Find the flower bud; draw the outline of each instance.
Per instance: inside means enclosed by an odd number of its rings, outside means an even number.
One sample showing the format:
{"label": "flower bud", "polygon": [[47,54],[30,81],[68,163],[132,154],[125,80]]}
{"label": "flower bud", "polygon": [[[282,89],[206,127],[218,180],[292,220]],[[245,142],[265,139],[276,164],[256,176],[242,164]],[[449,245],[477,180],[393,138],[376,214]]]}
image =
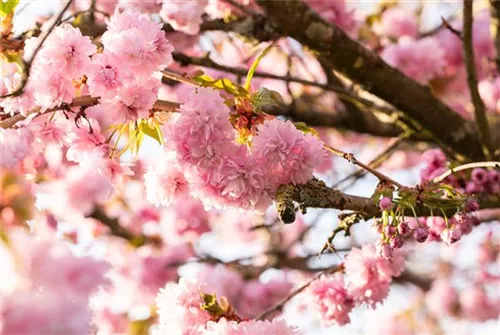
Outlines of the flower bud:
{"label": "flower bud", "polygon": [[426,241],[428,237],[429,234],[427,229],[424,227],[417,227],[419,228],[415,229],[414,234],[413,233],[414,238],[417,242],[422,243]]}
{"label": "flower bud", "polygon": [[391,199],[387,197],[383,197],[380,199],[379,206],[382,211],[390,210],[393,206],[393,204],[392,199]]}

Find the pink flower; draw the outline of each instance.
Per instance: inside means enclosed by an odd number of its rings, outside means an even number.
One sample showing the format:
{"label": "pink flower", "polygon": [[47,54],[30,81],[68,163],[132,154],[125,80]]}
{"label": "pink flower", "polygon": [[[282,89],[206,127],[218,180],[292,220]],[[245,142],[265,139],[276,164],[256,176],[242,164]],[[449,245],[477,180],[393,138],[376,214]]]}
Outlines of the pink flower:
{"label": "pink flower", "polygon": [[168,282],[177,280],[178,276],[177,271],[177,265],[187,261],[193,254],[193,250],[187,243],[174,246],[169,246],[165,252],[160,256],[148,256],[143,258],[142,261],[140,282],[144,287],[145,289],[151,292],[156,292]]}
{"label": "pink flower", "polygon": [[218,92],[209,88],[200,88],[191,92],[185,96],[186,102],[180,106],[180,117],[174,122],[169,124],[166,134],[167,140],[167,146],[177,152],[179,162],[184,166],[186,164],[202,168],[218,165],[216,158],[220,156],[225,151],[221,144],[230,140],[235,135],[229,120],[229,109],[224,103]]}
{"label": "pink flower", "polygon": [[37,56],[36,62],[39,66],[43,64],[43,68],[48,68],[72,79],[76,79],[82,76],[85,70],[90,64],[90,56],[96,52],[96,47],[92,43],[88,36],[83,36],[78,28],[75,28],[68,24],[64,24],[55,28],[44,43],[43,47]]}
{"label": "pink flower", "polygon": [[139,118],[147,118],[149,115],[149,111],[154,105],[157,98],[160,81],[154,78],[142,79],[128,82],[122,87],[121,87],[117,96],[111,100],[103,101],[104,108],[112,112],[109,116],[113,122],[122,123],[129,121],[135,121]]}
{"label": "pink flower", "polygon": [[252,318],[256,316],[272,306],[280,300],[287,296],[292,288],[293,285],[284,278],[277,279],[274,279],[266,283],[264,283],[258,280],[254,280],[245,282],[241,291],[239,299],[235,305],[238,315],[245,318]]}
{"label": "pink flower", "polygon": [[[118,0],[96,0],[96,9],[107,14],[112,15],[115,9],[118,2]],[[88,10],[90,8],[91,0],[77,0],[79,1],[75,1],[74,6],[75,4],[75,9],[78,11]]]}
{"label": "pink flower", "polygon": [[112,54],[105,51],[101,54],[97,54],[92,57],[92,64],[86,69],[86,76],[88,77],[87,84],[91,93],[95,96],[110,99],[117,95],[120,88],[124,83],[125,76],[122,68]]}
{"label": "pink flower", "polygon": [[[431,38],[425,38],[417,40],[404,37],[399,40],[398,44],[389,46],[382,51],[381,57],[389,64],[399,69],[408,76],[424,84],[427,83],[432,79],[442,75],[445,66],[444,59],[444,53],[437,41]],[[428,51],[433,49],[433,53]]]}
{"label": "pink flower", "polygon": [[221,196],[227,199],[228,203],[240,207],[265,211],[271,203],[271,198],[266,194],[267,186],[267,182],[265,172],[260,166],[258,162],[251,156],[245,157],[237,156],[232,159],[224,160],[220,167],[219,173],[221,180],[216,185],[221,188]]}
{"label": "pink flower", "polygon": [[266,169],[273,180],[274,187],[291,182],[295,184],[305,183],[313,177],[313,170],[321,165],[324,157],[323,142],[310,135],[306,135],[297,129],[291,122],[285,121],[285,122],[275,118],[266,122],[258,127],[258,135],[253,138],[252,149],[255,154],[261,156],[265,163]]}
{"label": "pink flower", "polygon": [[391,198],[385,197],[381,197],[379,204],[379,206],[382,211],[386,211],[391,209],[393,207],[393,203]]}
{"label": "pink flower", "polygon": [[219,297],[223,296],[226,297],[232,306],[236,306],[240,301],[241,296],[240,295],[241,291],[246,283],[239,273],[230,269],[223,265],[219,264],[214,266],[204,265],[196,275],[198,282],[203,283],[207,292],[215,293]]}
{"label": "pink flower", "polygon": [[496,113],[500,113],[500,78],[495,78],[480,82],[478,86],[481,96],[487,108],[492,112]]}
{"label": "pink flower", "polygon": [[200,200],[187,196],[183,197],[172,206],[162,216],[160,224],[161,226],[161,232],[164,237],[165,241],[172,243],[178,243],[178,241],[194,242],[204,233],[211,231],[210,222],[211,216],[205,209]]}
{"label": "pink flower", "polygon": [[202,16],[205,10],[206,2],[204,1],[184,1],[168,0],[163,2],[162,8],[159,15],[170,24],[174,29],[191,35],[195,35],[199,33],[199,28],[202,21]]}
{"label": "pink flower", "polygon": [[240,322],[238,323],[234,321],[229,321],[223,318],[217,322],[211,321],[207,323],[207,327],[200,333],[203,335],[255,335],[259,334],[280,335],[290,335],[299,334],[295,328],[288,326],[284,320],[274,319],[270,321],[256,321],[252,320]]}
{"label": "pink flower", "polygon": [[174,161],[164,158],[160,158],[154,162],[156,163],[144,174],[144,180],[146,189],[147,199],[156,206],[168,206],[173,203],[179,198],[187,194],[188,190],[188,185],[184,175]]}
{"label": "pink flower", "polygon": [[426,241],[429,235],[428,230],[424,227],[417,227],[419,228],[415,229],[414,234],[413,233],[414,238],[417,242],[422,243]]}
{"label": "pink flower", "polygon": [[126,7],[133,9],[140,12],[149,13],[158,13],[160,10],[162,6],[163,0],[149,0],[145,1],[141,0],[128,0],[120,2],[122,3],[120,4]]}
{"label": "pink flower", "polygon": [[347,255],[344,263],[345,267],[345,272],[348,277],[347,288],[349,294],[355,301],[368,303],[372,308],[387,296],[392,277],[400,275],[404,267],[404,259],[401,253],[398,253],[390,260],[377,256],[374,245],[364,245],[361,249],[355,248]]}
{"label": "pink flower", "polygon": [[69,217],[76,214],[88,215],[93,211],[95,204],[102,203],[109,198],[113,190],[113,185],[108,177],[90,167],[86,168],[81,168],[75,166],[68,169],[63,179],[49,183],[43,186],[48,190],[49,194],[53,197],[50,206],[54,213],[62,217]]}
{"label": "pink flower", "polygon": [[313,282],[308,289],[308,295],[310,295],[314,302],[314,307],[321,317],[324,323],[328,326],[333,324],[342,325],[346,324],[350,322],[349,315],[348,315],[354,306],[354,301],[347,293],[342,276],[338,275],[334,275],[332,276],[324,277]]}
{"label": "pink flower", "polygon": [[48,73],[46,68],[41,66],[33,65],[32,71],[30,73],[30,80],[27,85],[31,91],[36,105],[41,107],[42,111],[46,110],[59,105],[63,102],[67,103],[71,103],[75,94],[75,89],[72,83],[71,77],[66,76],[63,72],[49,71]]}
{"label": "pink flower", "polygon": [[[38,242],[32,251],[30,275],[35,284],[47,289],[66,293],[72,296],[80,296],[87,297],[100,286],[107,283],[107,280],[103,277],[111,268],[109,263],[95,260],[89,257],[83,257],[77,258],[71,254],[70,250],[62,246],[48,242]],[[57,272],[53,271],[57,268]]]}
{"label": "pink flower", "polygon": [[476,184],[484,186],[488,181],[488,171],[482,168],[476,168],[472,170],[471,176],[471,180]]}
{"label": "pink flower", "polygon": [[462,235],[462,233],[459,228],[453,227],[455,228],[447,228],[442,231],[440,235],[441,239],[446,243],[449,245],[454,243],[460,240]]}
{"label": "pink flower", "polygon": [[167,40],[161,24],[153,21],[145,14],[125,10],[122,12],[115,12],[108,23],[108,30],[102,35],[102,42],[106,51],[113,53],[117,61],[121,63],[121,67],[128,69],[137,76],[149,77],[154,71],[168,66],[172,61],[172,54],[173,49]]}
{"label": "pink flower", "polygon": [[500,315],[500,302],[488,297],[487,292],[483,289],[479,287],[473,286],[461,292],[460,297],[459,296],[461,311],[464,317],[470,320],[482,322],[492,319],[497,319]]}
{"label": "pink flower", "polygon": [[189,281],[182,277],[178,283],[168,283],[159,293],[156,298],[156,303],[158,310],[160,329],[164,334],[200,334],[201,332],[197,330],[203,327],[211,318],[209,313],[201,309],[203,301],[201,295],[202,287],[193,281]]}
{"label": "pink flower", "polygon": [[400,7],[392,7],[383,12],[381,19],[379,23],[375,25],[375,29],[377,33],[386,36],[396,38],[407,36],[414,38],[416,38],[418,34],[419,27],[418,26],[418,19],[414,13],[410,10],[406,10]]}
{"label": "pink flower", "polygon": [[438,317],[448,316],[453,314],[456,309],[458,302],[458,295],[456,289],[452,286],[448,279],[440,279],[436,280],[432,283],[431,290],[427,294],[426,299],[426,303],[431,313],[432,313]]}
{"label": "pink flower", "polygon": [[348,34],[351,35],[355,34],[357,23],[354,10],[347,10],[346,4],[344,0],[328,1],[330,0],[307,0],[307,4],[327,21],[334,24],[344,31]]}
{"label": "pink flower", "polygon": [[13,129],[6,129],[0,128],[0,166],[3,168],[13,169],[18,167],[22,161],[32,153],[32,144],[34,137],[30,130],[25,128]]}

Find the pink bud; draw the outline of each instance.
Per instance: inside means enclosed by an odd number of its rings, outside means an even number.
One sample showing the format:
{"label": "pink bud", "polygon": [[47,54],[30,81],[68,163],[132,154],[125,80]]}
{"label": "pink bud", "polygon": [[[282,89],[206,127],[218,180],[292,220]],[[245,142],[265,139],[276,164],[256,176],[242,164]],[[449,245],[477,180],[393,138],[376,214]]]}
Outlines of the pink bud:
{"label": "pink bud", "polygon": [[396,227],[389,225],[387,225],[384,230],[384,232],[387,238],[388,237],[389,237],[393,236],[396,232]]}
{"label": "pink bud", "polygon": [[398,227],[398,230],[399,234],[404,236],[410,233],[410,229],[407,223],[405,222],[401,222]]}
{"label": "pink bud", "polygon": [[380,257],[387,258],[392,258],[392,249],[390,245],[381,241],[378,241],[376,247],[377,253]]}
{"label": "pink bud", "polygon": [[459,229],[453,228],[452,229],[446,228],[441,232],[440,236],[443,241],[448,244],[452,244],[460,240],[462,234],[461,233]]}
{"label": "pink bud", "polygon": [[422,243],[426,241],[428,237],[429,234],[427,229],[424,227],[418,227],[414,232],[414,238],[417,242]]}
{"label": "pink bud", "polygon": [[382,197],[380,200],[379,205],[381,210],[383,211],[390,210],[393,206],[393,204],[392,199],[391,199],[387,197]]}
{"label": "pink bud", "polygon": [[395,237],[391,239],[390,244],[391,247],[397,249],[401,248],[403,245],[403,240],[399,237]]}
{"label": "pink bud", "polygon": [[484,185],[488,180],[488,171],[482,168],[474,168],[471,174],[471,180],[477,184],[482,185]]}
{"label": "pink bud", "polygon": [[477,211],[480,207],[480,206],[477,200],[472,199],[467,201],[466,200],[465,206],[465,210],[469,212]]}

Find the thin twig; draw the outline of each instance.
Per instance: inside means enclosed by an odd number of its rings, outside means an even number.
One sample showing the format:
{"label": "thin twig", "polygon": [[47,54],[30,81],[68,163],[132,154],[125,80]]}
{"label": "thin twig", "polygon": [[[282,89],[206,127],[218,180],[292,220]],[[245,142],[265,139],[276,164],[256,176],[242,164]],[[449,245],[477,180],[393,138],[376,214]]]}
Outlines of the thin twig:
{"label": "thin twig", "polygon": [[58,25],[64,14],[69,7],[73,0],[68,0],[64,6],[60,11],[57,16],[55,20],[45,33],[40,37],[39,41],[34,50],[33,53],[28,61],[23,61],[23,74],[20,87],[14,91],[10,93],[0,96],[0,98],[5,98],[13,96],[17,96],[21,95],[28,81],[30,72],[31,66],[36,56],[41,49],[45,41],[55,27]]}
{"label": "thin twig", "polygon": [[487,161],[483,162],[478,162],[470,163],[458,166],[450,169],[440,175],[433,180],[435,183],[440,182],[449,176],[456,172],[477,168],[486,168],[488,167],[493,168],[500,169],[500,162],[496,161]]}
{"label": "thin twig", "polygon": [[[311,81],[300,78],[287,75],[283,76],[265,72],[255,71],[254,77],[273,79],[289,82],[293,82],[308,86],[318,87],[328,91],[336,92],[338,96],[364,105],[371,108],[390,114],[397,112],[396,110],[390,107],[377,104],[373,101],[361,97],[340,86],[339,86]],[[191,57],[178,52],[173,52],[173,59],[183,65],[194,65],[211,68],[241,76],[245,76],[249,70],[242,67],[234,67],[222,65],[215,62],[207,55],[203,57]],[[184,76],[179,79],[175,78],[171,78],[169,79],[185,82],[186,77]]]}
{"label": "thin twig", "polygon": [[324,271],[323,271],[301,286],[294,290],[289,294],[274,305],[257,316],[253,320],[262,320],[270,314],[275,311],[279,310],[289,301],[294,297],[305,290],[307,288],[315,281],[322,277],[324,275],[332,274],[338,271],[342,271],[343,267],[342,264],[338,266]]}
{"label": "thin twig", "polygon": [[338,156],[343,158],[351,163],[360,167],[369,172],[378,178],[379,180],[388,182],[399,188],[403,188],[403,185],[371,167],[357,160],[355,156],[351,153],[347,153],[340,150],[332,147],[328,145],[324,145],[325,149],[334,154]]}
{"label": "thin twig", "polygon": [[469,0],[463,0],[463,47],[464,57],[467,73],[467,81],[472,101],[474,106],[475,118],[479,129],[479,133],[481,140],[485,156],[489,158],[493,152],[491,142],[490,132],[484,103],[479,93],[475,62],[475,58],[473,50],[473,35],[472,31],[473,17],[473,1]]}
{"label": "thin twig", "polygon": [[[402,134],[397,138],[382,152],[374,158],[368,163],[369,166],[375,169],[379,167],[385,160],[388,156],[398,149],[398,148],[403,142],[405,140],[411,135],[407,132]],[[354,172],[350,174],[344,178],[336,182],[331,188],[338,188],[341,184],[353,178],[353,182],[357,181],[360,178],[364,176],[367,172],[361,169]]]}

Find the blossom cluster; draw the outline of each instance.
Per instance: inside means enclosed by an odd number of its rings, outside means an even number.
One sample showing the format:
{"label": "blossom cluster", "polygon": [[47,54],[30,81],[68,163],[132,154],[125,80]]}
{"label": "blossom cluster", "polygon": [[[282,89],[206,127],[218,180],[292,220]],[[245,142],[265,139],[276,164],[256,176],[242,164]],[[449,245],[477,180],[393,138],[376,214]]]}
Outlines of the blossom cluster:
{"label": "blossom cluster", "polygon": [[347,256],[344,262],[346,280],[339,273],[321,278],[312,282],[308,290],[307,297],[313,301],[315,310],[326,325],[343,325],[350,322],[349,314],[354,307],[365,304],[373,308],[387,297],[392,278],[400,276],[404,268],[404,254],[400,251],[390,259],[378,256],[373,245],[366,244],[360,248],[353,248]]}
{"label": "blossom cluster", "polygon": [[285,335],[298,334],[295,328],[289,326],[282,320],[278,319],[274,319],[270,321],[240,321],[238,317],[233,316],[228,319],[223,314],[222,317],[212,313],[208,306],[204,308],[205,304],[203,299],[204,285],[197,282],[181,278],[179,283],[169,283],[161,290],[156,299],[159,317],[159,334],[169,333],[176,334],[224,335],[235,334],[250,335],[257,334],[274,334]]}
{"label": "blossom cluster", "polygon": [[277,119],[267,120],[257,128],[257,134],[253,137],[251,149],[236,143],[236,134],[229,120],[231,110],[224,104],[224,100],[217,91],[209,88],[197,88],[185,97],[185,101],[180,108],[180,115],[166,126],[167,152],[176,157],[167,169],[157,166],[149,171],[145,178],[148,192],[157,204],[168,203],[186,189],[186,181],[193,196],[201,200],[207,207],[218,206],[227,206],[260,211],[265,211],[269,206],[276,190],[279,185],[290,183],[304,183],[312,178],[313,170],[321,165],[324,156],[323,143],[310,134],[304,134],[291,123]]}

